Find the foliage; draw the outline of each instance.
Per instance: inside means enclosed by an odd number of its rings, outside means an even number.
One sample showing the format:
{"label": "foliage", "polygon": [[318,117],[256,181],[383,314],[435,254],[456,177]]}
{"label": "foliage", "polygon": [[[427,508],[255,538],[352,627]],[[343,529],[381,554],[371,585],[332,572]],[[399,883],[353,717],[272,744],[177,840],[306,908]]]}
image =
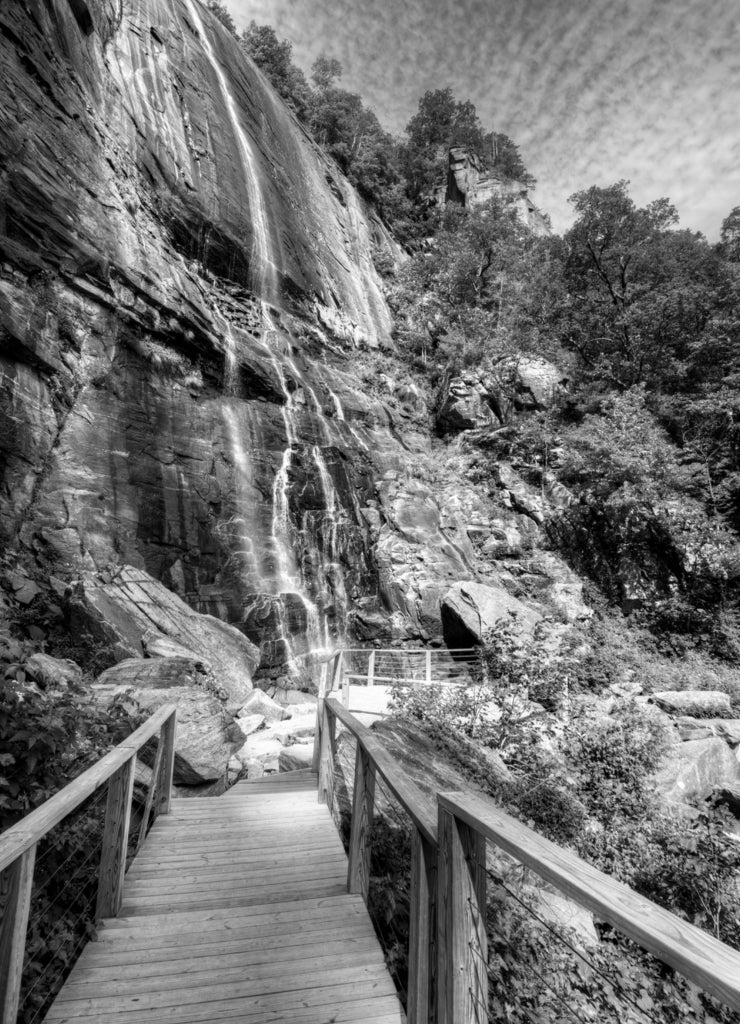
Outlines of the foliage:
{"label": "foliage", "polygon": [[[25,682],[20,671],[11,664],[0,686],[0,830],[10,827],[73,779],[139,725],[140,717],[132,703],[122,698],[105,710],[82,688],[74,685],[43,690]],[[21,1024],[32,1020],[46,1006],[73,962],[83,942],[93,931],[92,921],[105,805],[104,795],[99,792],[48,834],[38,845],[23,981]],[[7,648],[21,665],[24,652],[10,640]]]}
{"label": "foliage", "polygon": [[230,13],[224,3],[219,0],[206,0],[206,7],[227,29],[232,35],[237,36],[236,26]]}
{"label": "foliage", "polygon": [[308,121],[311,102],[311,91],[304,73],[292,62],[292,44],[285,40],[279,40],[273,28],[267,25],[259,26],[253,19],[240,38],[240,45],[245,53],[257,64],[286,103],[304,123]]}
{"label": "foliage", "polygon": [[527,190],[533,190],[536,184],[536,180],[527,170],[524,164],[518,147],[511,138],[502,133],[491,133],[484,141],[484,150],[488,149],[487,143],[490,137],[491,143],[490,148],[491,152],[490,165],[496,172],[506,179],[519,181]]}

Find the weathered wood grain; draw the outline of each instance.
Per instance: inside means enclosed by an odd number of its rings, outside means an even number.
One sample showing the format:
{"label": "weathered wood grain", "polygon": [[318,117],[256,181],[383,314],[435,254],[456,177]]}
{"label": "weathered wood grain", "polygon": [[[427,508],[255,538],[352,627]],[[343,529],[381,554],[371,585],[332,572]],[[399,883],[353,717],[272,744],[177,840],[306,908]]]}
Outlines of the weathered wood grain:
{"label": "weathered wood grain", "polygon": [[592,867],[570,852],[554,844],[496,808],[493,802],[474,794],[448,793],[439,795],[440,807],[454,815],[530,868],[569,897],[596,914],[665,963],[676,969],[692,982],[735,1010],[740,1011],[740,953],[639,895],[625,885]]}
{"label": "weathered wood grain", "polygon": [[22,853],[18,859],[0,875],[0,999],[0,1021],[14,1023],[18,1010],[20,990],[31,896],[36,849],[34,845]]}
{"label": "weathered wood grain", "polygon": [[361,893],[367,903],[369,893],[371,844],[370,837],[373,821],[375,790],[375,769],[360,743],[357,742],[353,792],[353,807],[349,848],[349,858],[347,880],[347,888],[350,893]]}
{"label": "weathered wood grain", "polygon": [[132,802],[136,759],[135,754],[109,779],[96,908],[96,919],[115,916],[121,907]]}

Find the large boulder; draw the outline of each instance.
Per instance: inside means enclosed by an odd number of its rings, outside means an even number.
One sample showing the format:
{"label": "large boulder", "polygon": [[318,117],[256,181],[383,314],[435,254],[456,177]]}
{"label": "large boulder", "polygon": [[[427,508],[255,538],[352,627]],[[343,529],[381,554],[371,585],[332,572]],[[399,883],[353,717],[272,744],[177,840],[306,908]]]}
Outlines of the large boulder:
{"label": "large boulder", "polygon": [[125,566],[113,573],[86,573],[71,596],[69,606],[73,627],[87,632],[109,644],[117,661],[133,657],[167,657],[179,655],[202,661],[218,680],[219,687],[228,694],[229,702],[236,708],[241,707],[252,689],[252,674],[258,663],[259,652],[256,646],[236,628],[212,616],[198,613],[175,594],[142,570]]}
{"label": "large boulder", "polygon": [[38,652],[31,655],[25,664],[25,669],[28,675],[38,684],[43,687],[64,687],[81,683],[82,679],[82,670],[76,662],[68,659],[58,659],[42,653]]}
{"label": "large boulder", "polygon": [[531,634],[543,616],[510,594],[502,587],[483,584],[472,581],[456,583],[447,591],[442,600],[442,617],[445,639],[449,647],[466,647],[481,644],[484,636],[501,619],[515,619],[525,634]]}
{"label": "large boulder", "polygon": [[478,374],[474,372],[469,372],[460,376],[447,375],[443,380],[437,400],[436,417],[436,428],[443,434],[456,433],[466,430],[486,428],[498,422],[490,402],[486,387]]}
{"label": "large boulder", "polygon": [[723,718],[731,718],[732,712],[729,694],[721,691],[703,690],[683,690],[681,691],[667,691],[655,692],[651,695],[650,700],[668,713],[684,716]]}
{"label": "large boulder", "polygon": [[721,738],[712,737],[680,743],[672,748],[667,761],[655,776],[656,789],[664,802],[677,805],[694,804],[711,796],[715,790],[737,790],[740,785],[740,765],[727,744]]}
{"label": "large boulder", "polygon": [[196,662],[183,658],[165,658],[150,660],[136,658],[123,661],[102,673],[95,684],[98,694],[112,696],[127,690],[144,710],[153,711],[167,703],[177,704],[177,726],[174,782],[181,785],[196,785],[222,778],[232,754],[244,745],[245,737],[217,694],[213,692],[215,681],[204,672]]}

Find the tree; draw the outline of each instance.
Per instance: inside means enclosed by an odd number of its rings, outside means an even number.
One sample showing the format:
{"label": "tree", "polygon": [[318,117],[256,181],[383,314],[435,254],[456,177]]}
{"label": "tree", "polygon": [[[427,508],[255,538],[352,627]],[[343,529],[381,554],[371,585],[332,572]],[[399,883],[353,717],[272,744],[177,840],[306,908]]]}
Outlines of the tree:
{"label": "tree", "polygon": [[279,41],[273,28],[269,26],[260,26],[253,20],[243,33],[240,42],[242,49],[257,65],[264,73],[278,93],[302,121],[308,121],[311,99],[311,91],[304,73],[292,62],[292,44],[285,40]]}
{"label": "tree", "polygon": [[406,127],[408,139],[405,155],[405,171],[410,197],[418,199],[429,193],[446,168],[448,150],[453,146],[463,146],[480,156],[483,149],[483,131],[474,106],[469,100],[461,102],[455,101],[451,88],[428,91],[419,101],[418,110]]}
{"label": "tree", "polygon": [[484,139],[484,149],[486,156],[486,163],[507,179],[519,181],[528,189],[534,189],[537,180],[526,170],[518,146],[506,135],[502,133],[491,133]]}
{"label": "tree", "polygon": [[209,11],[215,15],[218,19],[228,30],[232,35],[237,36],[236,26],[231,15],[225,5],[217,0],[206,0],[206,6]]}
{"label": "tree", "polygon": [[311,77],[316,87],[322,90],[326,90],[332,87],[336,81],[342,77],[343,72],[343,68],[340,62],[333,58],[328,58],[321,54],[313,63]]}
{"label": "tree", "polygon": [[593,187],[570,197],[579,217],[565,237],[566,257],[566,280],[570,298],[560,326],[563,343],[578,354],[582,378],[599,388],[625,390],[645,381],[651,390],[685,387],[689,382],[696,351],[711,340],[715,323],[714,315],[722,305],[726,278],[720,259],[700,234],[673,229],[677,219],[675,208],[664,198],[639,209],[629,197],[625,180],[605,188]]}
{"label": "tree", "polygon": [[722,224],[720,238],[720,251],[724,258],[733,263],[740,263],[740,206],[736,206],[724,220]]}

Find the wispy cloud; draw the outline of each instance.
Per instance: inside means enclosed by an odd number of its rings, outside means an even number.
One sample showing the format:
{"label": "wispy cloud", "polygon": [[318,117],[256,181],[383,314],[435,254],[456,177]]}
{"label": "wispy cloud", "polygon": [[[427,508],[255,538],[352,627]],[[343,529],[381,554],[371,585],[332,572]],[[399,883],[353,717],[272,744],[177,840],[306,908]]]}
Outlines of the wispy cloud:
{"label": "wispy cloud", "polygon": [[638,203],[667,195],[678,205],[682,223],[716,238],[722,219],[740,200],[740,0],[403,0],[373,0],[372,4],[351,0],[226,0],[240,27],[252,20],[273,25],[280,36],[293,42],[296,61],[307,69],[320,52],[338,58],[345,67],[344,85],[361,93],[390,130],[401,130],[425,90],[451,85],[458,98],[472,98],[484,123],[510,135],[520,146],[527,165],[540,181],[535,198],[560,230],[569,223],[568,195],[582,188],[628,178]]}

